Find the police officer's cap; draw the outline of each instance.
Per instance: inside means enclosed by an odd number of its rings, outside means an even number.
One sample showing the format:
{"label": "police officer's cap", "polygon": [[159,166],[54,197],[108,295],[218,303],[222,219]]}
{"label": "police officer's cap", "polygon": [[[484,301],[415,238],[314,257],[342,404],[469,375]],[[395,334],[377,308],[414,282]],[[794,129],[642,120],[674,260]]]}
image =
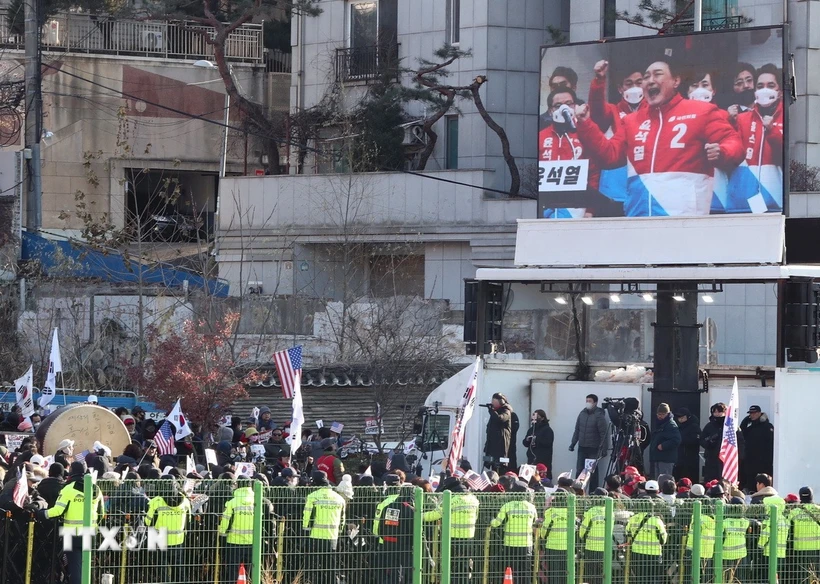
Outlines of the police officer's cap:
{"label": "police officer's cap", "polygon": [[69,470],[69,478],[75,478],[82,477],[86,472],[87,468],[84,462],[80,461],[75,461],[70,464]]}

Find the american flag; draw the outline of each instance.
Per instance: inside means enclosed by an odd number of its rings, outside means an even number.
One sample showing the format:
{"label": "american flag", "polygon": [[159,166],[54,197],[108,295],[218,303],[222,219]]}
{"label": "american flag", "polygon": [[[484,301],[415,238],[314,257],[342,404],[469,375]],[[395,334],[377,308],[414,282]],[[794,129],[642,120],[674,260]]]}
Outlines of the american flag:
{"label": "american flag", "polygon": [[737,418],[739,408],[738,387],[736,378],[735,377],[727,412],[725,418],[721,447],[719,457],[723,464],[723,478],[731,483],[736,484],[738,480],[738,455],[737,432],[738,427]]}
{"label": "american flag", "polygon": [[470,470],[463,477],[471,488],[477,491],[483,491],[491,486],[492,484],[486,474],[486,473],[479,474],[474,471]]}
{"label": "american flag", "polygon": [[26,472],[18,469],[17,478],[17,482],[13,491],[13,502],[22,509],[26,503],[29,495],[28,482]]}
{"label": "american flag", "polygon": [[458,415],[453,428],[451,449],[447,463],[449,469],[453,472],[457,469],[462,456],[465,436],[464,431],[467,423],[473,415],[478,389],[478,375],[481,368],[481,359],[479,355],[476,360],[469,384],[464,393],[460,406],[460,415]]}
{"label": "american flag", "polygon": [[394,453],[395,452],[391,450],[391,451],[388,455],[385,465],[385,469],[390,472],[392,465],[392,461]]}
{"label": "american flag", "polygon": [[297,346],[286,350],[274,353],[273,357],[282,387],[283,396],[287,399],[293,399],[294,386],[297,382],[297,377],[301,377],[302,361],[302,346]]}
{"label": "american flag", "polygon": [[154,438],[154,441],[157,448],[157,454],[160,456],[168,454],[175,455],[175,446],[174,433],[171,424],[164,420]]}

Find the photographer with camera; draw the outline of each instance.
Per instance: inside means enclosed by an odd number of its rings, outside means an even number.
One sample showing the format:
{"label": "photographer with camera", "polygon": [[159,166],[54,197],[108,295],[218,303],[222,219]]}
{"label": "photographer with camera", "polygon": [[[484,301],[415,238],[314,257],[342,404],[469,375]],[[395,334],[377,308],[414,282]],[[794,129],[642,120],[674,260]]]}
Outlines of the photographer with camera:
{"label": "photographer with camera", "polygon": [[[607,421],[605,411],[598,407],[598,396],[590,393],[586,398],[586,407],[579,413],[569,449],[572,453],[578,444],[576,477],[585,469],[585,459],[599,459],[605,450],[607,441]],[[597,465],[590,479],[588,486],[589,492],[594,491],[598,484],[598,470]]]}
{"label": "photographer with camera", "polygon": [[487,426],[487,431],[484,451],[485,455],[485,467],[495,470],[501,475],[505,474],[510,468],[510,450],[516,446],[512,443],[513,410],[506,397],[499,392],[492,395],[492,403],[483,405],[487,408],[490,416]]}

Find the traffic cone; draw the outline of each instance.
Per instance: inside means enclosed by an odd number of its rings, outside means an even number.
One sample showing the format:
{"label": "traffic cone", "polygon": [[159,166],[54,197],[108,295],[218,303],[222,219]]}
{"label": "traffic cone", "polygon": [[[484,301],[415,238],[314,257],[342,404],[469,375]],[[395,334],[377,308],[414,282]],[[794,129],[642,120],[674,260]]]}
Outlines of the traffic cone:
{"label": "traffic cone", "polygon": [[237,580],[237,584],[247,584],[247,578],[244,563],[240,564]]}
{"label": "traffic cone", "polygon": [[503,584],[513,584],[513,579],[511,567],[507,566],[505,571],[504,578],[503,582],[505,583]]}

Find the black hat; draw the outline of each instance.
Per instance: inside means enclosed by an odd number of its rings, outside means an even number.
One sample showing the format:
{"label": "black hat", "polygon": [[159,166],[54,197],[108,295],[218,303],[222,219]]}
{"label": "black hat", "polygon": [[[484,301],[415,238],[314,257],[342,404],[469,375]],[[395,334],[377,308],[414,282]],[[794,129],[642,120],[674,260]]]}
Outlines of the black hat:
{"label": "black hat", "polygon": [[572,479],[568,477],[563,476],[558,478],[558,482],[557,483],[558,487],[567,488],[572,487],[573,483]]}
{"label": "black hat", "polygon": [[387,474],[383,476],[383,481],[386,486],[398,486],[401,484],[401,480],[399,476],[391,473],[392,474]]}
{"label": "black hat", "polygon": [[800,488],[798,492],[800,499],[800,503],[809,503],[813,502],[813,491],[809,486],[805,486]]}
{"label": "black hat", "polygon": [[677,408],[674,412],[674,416],[677,418],[685,416],[687,417],[691,417],[691,413],[689,409],[684,407],[680,407],[682,408]]}
{"label": "black hat", "polygon": [[760,406],[756,405],[752,405],[749,409],[747,413],[758,413],[762,412],[762,410]]}
{"label": "black hat", "polygon": [[323,471],[313,471],[311,475],[311,484],[317,486],[329,486],[328,477],[327,473]]}
{"label": "black hat", "polygon": [[75,461],[70,464],[69,470],[69,478],[79,478],[83,476],[86,472],[87,468],[85,463],[81,461]]}

